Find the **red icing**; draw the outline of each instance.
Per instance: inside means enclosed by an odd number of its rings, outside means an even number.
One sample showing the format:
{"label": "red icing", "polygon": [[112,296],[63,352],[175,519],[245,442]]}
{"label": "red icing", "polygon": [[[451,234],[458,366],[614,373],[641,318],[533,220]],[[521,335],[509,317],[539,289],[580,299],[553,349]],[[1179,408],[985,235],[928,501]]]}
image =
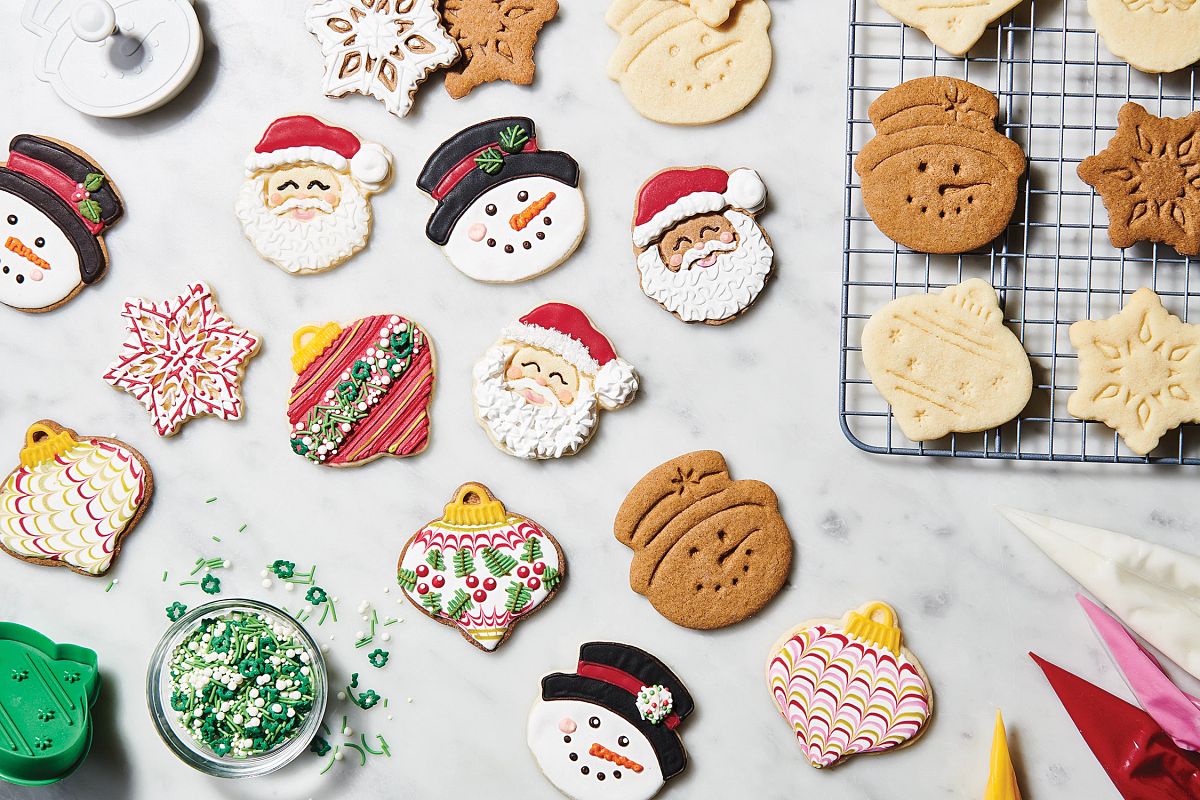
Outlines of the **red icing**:
{"label": "red icing", "polygon": [[313,116],[305,115],[296,115],[277,119],[269,125],[253,151],[260,154],[298,147],[321,147],[337,153],[347,159],[351,159],[361,148],[361,142],[357,136],[350,131],[329,125]]}
{"label": "red icing", "polygon": [[[491,143],[475,150],[461,160],[445,174],[431,193],[431,197],[436,201],[440,201],[453,190],[462,179],[477,167],[475,159],[486,150],[499,147],[498,143]],[[533,153],[538,152],[535,137],[531,137],[525,144],[520,152],[525,153]]]}
{"label": "red icing", "polygon": [[651,220],[655,214],[687,195],[697,192],[709,192],[724,194],[728,186],[729,174],[722,169],[710,167],[702,167],[694,169],[676,169],[665,171],[651,178],[640,190],[636,204],[635,225],[641,225]]}
{"label": "red icing", "polygon": [[[609,665],[581,660],[578,664],[577,673],[580,677],[589,678],[613,685],[635,696],[645,687],[640,679],[618,668]],[[663,724],[669,729],[674,729],[680,724],[681,718],[673,712],[663,719]]]}
{"label": "red icing", "polygon": [[601,366],[616,358],[616,352],[607,337],[596,329],[586,315],[578,308],[569,304],[553,302],[541,305],[520,318],[519,322],[526,325],[556,330],[577,340],[585,347],[593,359]]}
{"label": "red icing", "polygon": [[493,578],[489,577],[483,581],[483,589],[487,591],[491,591],[495,589],[497,585],[497,581]]}
{"label": "red icing", "polygon": [[[103,220],[94,223],[83,216],[77,206],[78,201],[73,199],[79,190],[78,184],[66,175],[51,165],[18,152],[11,152],[6,167],[10,170],[25,175],[43,185],[64,201],[76,214],[87,229],[95,236],[105,228]],[[88,193],[84,192],[85,199]]]}

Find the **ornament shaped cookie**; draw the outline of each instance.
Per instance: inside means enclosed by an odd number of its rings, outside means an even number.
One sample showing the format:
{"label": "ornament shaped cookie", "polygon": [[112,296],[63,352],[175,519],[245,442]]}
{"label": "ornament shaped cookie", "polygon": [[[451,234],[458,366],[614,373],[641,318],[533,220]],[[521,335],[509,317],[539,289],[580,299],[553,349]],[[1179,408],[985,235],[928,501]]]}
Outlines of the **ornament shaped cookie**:
{"label": "ornament shaped cookie", "polygon": [[1200,59],[1200,5],[1194,0],[1088,0],[1088,12],[1106,47],[1115,55],[1139,70],[1150,73],[1164,73],[1183,69]]}
{"label": "ornament shaped cookie", "polygon": [[768,32],[772,16],[765,0],[612,0],[604,20],[621,38],[608,63],[607,75],[619,83],[626,97],[640,114],[654,121],[671,124],[694,125],[713,123],[739,112],[753,100],[764,86],[772,65],[772,47]]}
{"label": "ornament shaped cookie", "polygon": [[963,253],[990,244],[1006,227],[1014,211],[1020,178],[1027,168],[1022,148],[994,128],[999,106],[995,96],[980,86],[954,78],[940,76],[911,79],[885,92],[870,105],[868,113],[877,133],[855,158],[854,167],[861,179],[864,204],[873,221],[886,236],[913,250],[931,253]]}
{"label": "ornament shaped cookie", "polygon": [[633,239],[642,292],[683,321],[720,325],[735,319],[755,302],[772,273],[774,254],[770,239],[755,218],[766,205],[766,187],[757,172],[745,168],[728,172],[717,167],[669,168],[651,177],[638,191],[633,227]]}
{"label": "ornament shaped cookie", "polygon": [[363,318],[343,327],[336,323],[301,327],[293,336],[292,366],[297,375],[287,409],[293,451],[314,463],[340,467],[360,465],[384,456],[405,457],[424,452],[430,436],[429,410],[435,381],[435,360],[429,336],[412,321],[396,315],[377,315]]}
{"label": "ornament shaped cookie", "polygon": [[1119,313],[1105,320],[1081,320],[1069,326],[1070,341],[1078,352],[1078,388],[1068,397],[1067,410],[1078,419],[1099,420],[1117,432],[1127,447],[1139,456],[1152,452],[1164,434],[1186,422],[1200,422],[1200,325],[1186,323],[1166,311],[1157,295],[1145,286],[1134,293]]}
{"label": "ornament shaped cookie", "polygon": [[920,29],[937,46],[954,55],[964,55],[976,44],[983,35],[987,26],[1017,6],[1022,0],[934,0],[877,0],[880,7],[907,25]]}
{"label": "ornament shaped cookie", "polygon": [[508,283],[534,278],[560,265],[575,251],[586,229],[587,215],[577,162],[566,153],[539,149],[534,122],[527,117],[508,117],[483,122],[461,130],[437,148],[424,165],[416,184],[438,203],[426,226],[426,236],[441,248],[451,264],[470,277],[483,282]]}
{"label": "ornament shaped cookie", "polygon": [[553,302],[539,306],[504,329],[499,340],[476,362],[473,372],[473,400],[477,419],[494,443],[508,454],[527,459],[547,459],[568,456],[578,452],[594,435],[601,411],[614,411],[632,402],[638,389],[638,377],[631,364],[618,357],[611,343],[581,310],[568,304]]}
{"label": "ornament shaped cookie", "polygon": [[1007,737],[1001,712],[997,710],[989,759],[989,773],[983,800],[1022,800],[1007,741]]}
{"label": "ornament shaped cookie", "polygon": [[451,37],[455,39],[462,53],[462,58],[446,70],[445,87],[451,97],[459,100],[480,84],[500,80],[526,86],[533,82],[535,71],[533,52],[541,28],[557,15],[558,0],[441,0],[442,17]]}
{"label": "ornament shaped cookie", "polygon": [[383,102],[388,111],[399,117],[406,116],[411,108],[417,87],[433,72],[454,63],[460,55],[457,45],[442,26],[434,0],[311,0],[305,15],[307,28],[319,42],[325,59],[324,92],[328,97],[338,98],[350,93],[369,95]]}
{"label": "ornament shaped cookie", "polygon": [[209,287],[203,282],[188,284],[183,294],[165,301],[153,302],[138,298],[126,299],[122,313],[129,334],[117,359],[110,364],[103,378],[109,384],[130,394],[147,409],[156,432],[161,436],[172,436],[190,418],[210,414],[226,420],[240,419],[243,405],[239,386],[246,363],[258,350],[261,340],[257,335],[235,325],[221,312]]}
{"label": "ornament shaped cookie", "polygon": [[104,172],[89,156],[63,142],[22,133],[11,140],[7,162],[0,165],[0,280],[0,302],[22,311],[41,312],[52,310],[72,299],[83,287],[100,280],[108,269],[108,252],[102,234],[123,215],[122,199]]}
{"label": "ornament shaped cookie", "polygon": [[635,552],[630,569],[630,588],[646,597],[663,616],[675,623],[693,629],[714,629],[737,623],[757,613],[781,590],[789,574],[793,551],[791,535],[780,513],[775,493],[767,484],[751,480],[733,480],[723,456],[717,451],[697,451],[673,459],[653,469],[632,489],[619,510],[613,526],[616,538]]}
{"label": "ornament shaped cookie", "polygon": [[309,115],[297,115],[278,119],[271,123],[245,164],[245,177],[236,204],[236,213],[246,236],[262,256],[291,274],[315,273],[340,265],[366,246],[373,222],[371,196],[386,187],[392,176],[392,154],[380,144],[362,141],[355,133]]}
{"label": "ornament shaped cookie", "polygon": [[566,561],[557,541],[536,522],[510,511],[482,484],[468,483],[458,488],[453,499],[446,505],[442,517],[427,524],[407,542],[398,562],[397,579],[409,601],[431,618],[457,629],[468,642],[490,653],[506,641],[516,627],[554,597],[566,576]]}
{"label": "ornament shaped cookie", "polygon": [[134,116],[156,109],[176,97],[194,78],[203,57],[203,35],[192,0],[25,0],[21,23],[41,39],[34,68],[36,77],[50,84],[62,100],[80,112],[96,117],[119,118]]}
{"label": "ornament shaped cookie", "polygon": [[124,537],[137,525],[153,494],[154,483],[150,467],[138,451],[117,439],[83,436],[50,420],[40,420],[27,430],[19,464],[0,485],[0,546],[5,552],[29,563],[46,566],[64,566],[82,575],[99,576],[108,571],[119,552]]}
{"label": "ornament shaped cookie", "polygon": [[1083,160],[1077,168],[1079,178],[1096,189],[1109,213],[1109,237],[1114,247],[1127,248],[1139,241],[1160,242],[1172,245],[1181,255],[1200,255],[1200,111],[1181,118],[1157,118],[1136,102],[1123,104],[1118,114],[1118,129],[1104,150]]}
{"label": "ornament shaped cookie", "polygon": [[591,641],[581,646],[576,673],[553,673],[542,678],[540,699],[534,705],[527,724],[528,745],[545,777],[564,795],[575,800],[648,800],[687,766],[687,756],[678,729],[694,709],[693,698],[677,676],[656,657],[631,645]]}
{"label": "ornament shaped cookie", "polygon": [[971,279],[937,293],[910,295],[894,300],[872,315],[862,331],[862,356],[872,382],[889,403],[903,434],[915,442],[933,440],[953,432],[965,433],[989,430],[1014,418],[1028,404],[1033,386],[1031,365],[1020,340],[1005,326],[995,290],[982,279]]}
{"label": "ornament shaped cookie", "polygon": [[926,674],[914,655],[901,644],[902,636],[894,610],[883,602],[873,602],[846,614],[842,620],[816,620],[803,623],[784,636],[772,649],[767,665],[767,682],[780,713],[788,721],[802,751],[812,766],[825,769],[855,755],[879,753],[911,745],[926,729],[933,712],[933,694]]}

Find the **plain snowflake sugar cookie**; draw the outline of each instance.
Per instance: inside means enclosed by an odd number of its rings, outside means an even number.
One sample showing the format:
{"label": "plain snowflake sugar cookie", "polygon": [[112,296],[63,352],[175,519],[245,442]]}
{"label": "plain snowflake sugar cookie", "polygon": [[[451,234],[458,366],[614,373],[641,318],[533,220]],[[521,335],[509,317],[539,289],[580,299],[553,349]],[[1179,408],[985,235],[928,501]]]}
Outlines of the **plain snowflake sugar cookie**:
{"label": "plain snowflake sugar cookie", "polygon": [[1088,11],[1106,47],[1115,55],[1141,71],[1151,73],[1171,72],[1185,68],[1200,59],[1200,4],[1194,0],[1088,0]]}
{"label": "plain snowflake sugar cookie", "polygon": [[1068,400],[1068,410],[1075,418],[1101,421],[1117,432],[1128,447],[1139,456],[1151,453],[1166,432],[1186,422],[1200,422],[1200,325],[1186,323],[1167,312],[1154,290],[1144,287],[1136,291],[1118,314],[1103,321],[1082,320],[1070,325],[1069,336],[1079,355],[1079,384]]}
{"label": "plain snowflake sugar cookie", "polygon": [[527,742],[544,775],[562,794],[575,800],[648,800],[685,769],[688,758],[678,729],[695,708],[691,695],[675,673],[654,656],[628,644],[592,642],[581,645],[576,673],[553,673],[542,678],[540,699],[534,703],[527,725]]}
{"label": "plain snowflake sugar cookie", "polygon": [[[772,47],[768,32],[772,16],[765,0],[708,0],[685,2],[678,0],[613,0],[604,19],[621,37],[608,65],[608,76],[620,84],[625,95],[639,113],[652,120],[669,124],[692,125],[711,123],[733,115],[749,104],[763,88],[772,65]],[[725,17],[718,25],[710,23]]]}
{"label": "plain snowflake sugar cookie", "polygon": [[1021,0],[929,0],[876,0],[882,8],[904,23],[923,31],[932,43],[954,55],[963,55],[973,47],[983,35],[987,26],[1019,4]]}
{"label": "plain snowflake sugar cookie", "polygon": [[698,451],[677,457],[655,468],[637,483],[620,507],[613,526],[616,538],[635,552],[630,569],[630,588],[646,597],[662,615],[676,624],[695,629],[715,629],[740,622],[761,610],[782,588],[790,572],[793,550],[789,529],[779,512],[776,494],[765,482],[732,479],[724,457],[717,451]]}
{"label": "plain snowflake sugar cookie", "polygon": [[971,279],[937,293],[911,295],[893,300],[873,315],[864,327],[862,338],[863,359],[872,382],[889,403],[898,424],[906,437],[917,442],[937,439],[949,433],[971,433],[994,428],[1014,418],[1028,403],[1032,390],[1032,373],[1029,359],[1017,337],[1005,326],[994,288],[981,279]]}

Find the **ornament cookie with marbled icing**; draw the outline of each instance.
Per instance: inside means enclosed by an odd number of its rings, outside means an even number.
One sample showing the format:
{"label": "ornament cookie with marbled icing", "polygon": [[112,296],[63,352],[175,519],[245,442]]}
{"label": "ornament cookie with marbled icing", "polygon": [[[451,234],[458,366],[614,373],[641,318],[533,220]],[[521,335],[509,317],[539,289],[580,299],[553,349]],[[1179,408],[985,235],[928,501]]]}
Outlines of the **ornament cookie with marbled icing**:
{"label": "ornament cookie with marbled icing", "polygon": [[678,729],[694,709],[692,697],[678,677],[656,657],[631,645],[594,641],[581,645],[576,673],[554,673],[542,678],[540,699],[535,702],[527,724],[527,741],[541,771],[562,794],[575,800],[648,800],[687,766],[687,755]]}
{"label": "ornament cookie with marbled icing", "polygon": [[476,417],[495,445],[511,455],[528,459],[549,459],[572,455],[589,442],[595,432],[601,410],[614,411],[633,401],[638,389],[638,377],[631,364],[618,357],[612,344],[580,309],[568,304],[553,302],[539,306],[503,330],[501,337],[476,363],[473,372],[473,395]]}
{"label": "ornament cookie with marbled icing", "polygon": [[575,251],[585,232],[587,215],[577,162],[566,153],[540,149],[533,120],[525,117],[509,117],[479,123],[458,132],[439,147],[426,161],[416,185],[438,203],[426,225],[426,237],[442,248],[448,260],[463,273],[481,282],[508,283],[531,279],[560,265]]}
{"label": "ornament cookie with marbled icing", "polygon": [[842,620],[813,620],[801,624],[783,636],[771,649],[766,668],[768,686],[780,713],[789,724],[806,758],[814,767],[827,768],[855,755],[885,752],[910,745],[925,731],[933,710],[933,692],[921,664],[901,642],[902,636],[894,610],[883,602],[873,602],[846,614]]}
{"label": "ornament cookie with marbled icing", "polygon": [[534,521],[509,511],[482,484],[468,483],[460,487],[445,508],[442,517],[427,524],[407,542],[398,562],[397,579],[409,601],[434,620],[456,628],[469,642],[488,653],[508,639],[517,624],[524,621],[553,598],[566,576],[565,559],[557,541]]}
{"label": "ornament cookie with marbled icing", "polygon": [[107,270],[109,257],[103,234],[123,213],[123,201],[100,166],[92,158],[64,143],[43,137],[21,134],[11,140],[7,162],[0,164],[0,303],[29,313],[53,310],[73,298],[84,287],[101,279]]}
{"label": "ornament cookie with marbled icing", "polygon": [[29,563],[46,566],[64,566],[82,575],[99,576],[107,572],[119,553],[123,539],[138,523],[153,494],[153,478],[149,466],[139,452],[117,439],[83,436],[48,419],[30,425],[20,455],[20,465],[7,476],[0,488],[0,545],[6,553]]}

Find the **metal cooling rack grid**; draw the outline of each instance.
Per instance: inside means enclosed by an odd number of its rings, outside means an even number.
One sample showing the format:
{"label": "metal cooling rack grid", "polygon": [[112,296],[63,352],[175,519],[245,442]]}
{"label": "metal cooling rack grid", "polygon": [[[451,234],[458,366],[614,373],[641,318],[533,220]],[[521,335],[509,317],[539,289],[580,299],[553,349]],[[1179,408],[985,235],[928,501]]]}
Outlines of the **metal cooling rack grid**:
{"label": "metal cooling rack grid", "polygon": [[[1186,321],[1200,310],[1200,259],[1181,258],[1171,247],[1144,244],[1122,251],[1112,247],[1106,231],[1107,213],[1094,191],[1075,175],[1078,162],[1105,147],[1115,128],[1118,108],[1131,99],[1159,116],[1182,116],[1200,107],[1196,68],[1167,76],[1146,76],[1111,56],[1090,24],[1085,0],[1029,0],[993,25],[966,58],[939,53],[921,32],[898,23],[871,0],[850,0],[843,282],[841,327],[840,416],[845,435],[859,448],[878,453],[1020,460],[1200,465],[1200,426],[1186,425],[1168,434],[1149,457],[1134,456],[1104,424],[1077,420],[1066,413],[1066,399],[1076,386],[1076,357],[1067,335],[1069,325],[1080,318],[1106,318],[1119,310],[1126,296],[1142,286],[1152,286],[1169,310]],[[1021,198],[1008,228],[989,250],[956,256],[935,256],[906,250],[879,232],[865,211],[852,160],[874,133],[866,109],[878,95],[907,79],[934,74],[957,76],[988,88],[1000,99],[1000,130],[1021,145],[1030,160]],[[1034,398],[1017,419],[997,429],[978,434],[954,434],[936,442],[912,443],[897,429],[888,406],[869,381],[859,347],[863,325],[873,312],[899,295],[936,290],[971,277],[987,278],[998,291],[1008,324],[1021,339],[1034,366]]]}

